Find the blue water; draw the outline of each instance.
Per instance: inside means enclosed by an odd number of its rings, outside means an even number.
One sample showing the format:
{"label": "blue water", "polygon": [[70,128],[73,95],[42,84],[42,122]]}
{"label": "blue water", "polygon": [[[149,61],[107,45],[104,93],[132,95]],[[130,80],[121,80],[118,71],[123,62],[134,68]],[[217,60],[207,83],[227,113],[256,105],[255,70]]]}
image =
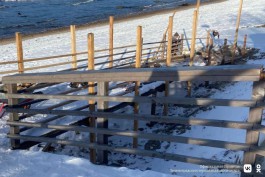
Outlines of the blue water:
{"label": "blue water", "polygon": [[12,37],[15,32],[21,32],[24,34],[36,33],[53,29],[68,26],[75,23],[77,25],[87,23],[96,22],[101,20],[105,20],[111,15],[118,17],[164,9],[173,8],[186,3],[193,3],[197,0],[16,0],[0,0],[0,38],[5,38]]}

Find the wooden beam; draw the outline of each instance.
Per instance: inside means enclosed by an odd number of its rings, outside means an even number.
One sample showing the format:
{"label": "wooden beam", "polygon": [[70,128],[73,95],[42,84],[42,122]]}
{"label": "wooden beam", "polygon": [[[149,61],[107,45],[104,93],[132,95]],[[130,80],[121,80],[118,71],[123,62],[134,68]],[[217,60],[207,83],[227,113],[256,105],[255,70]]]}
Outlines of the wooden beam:
{"label": "wooden beam", "polygon": [[[253,85],[252,99],[256,101],[264,101],[265,92],[264,87],[265,89],[265,85],[264,82],[254,82]],[[252,107],[254,108],[250,108],[248,120],[249,124],[250,123],[261,125],[262,119],[263,109],[265,108],[259,107]],[[248,130],[246,136],[246,143],[250,145],[258,145],[259,137],[259,132],[254,131],[252,130]],[[256,155],[255,151],[253,151],[249,150],[251,151],[245,153],[244,156],[244,163],[246,164],[250,164],[254,165],[256,160]]]}
{"label": "wooden beam", "polygon": [[236,25],[235,38],[234,37],[233,49],[231,61],[232,64],[234,64],[235,54],[237,46],[238,36],[239,29],[241,17],[243,4],[243,0],[240,0],[239,8],[238,13]]}
{"label": "wooden beam", "polygon": [[200,98],[182,98],[171,96],[173,97],[154,97],[132,96],[105,96],[83,95],[57,95],[31,94],[6,94],[7,99],[16,98],[38,99],[53,99],[74,100],[86,100],[101,101],[122,102],[135,102],[150,103],[155,102],[165,104],[165,103],[170,104],[192,105],[204,106],[208,106],[212,105],[217,106],[223,106],[244,107],[264,107],[265,105],[263,102],[254,100],[248,100],[222,99]]}
{"label": "wooden beam", "polygon": [[72,69],[75,69],[73,70],[77,69],[77,59],[76,52],[77,54],[76,45],[76,29],[75,25],[71,25],[70,27],[71,37],[71,44],[72,60]]}
{"label": "wooden beam", "polygon": [[[11,108],[7,108],[8,113],[9,112],[18,113],[41,114],[67,115],[76,116],[102,117],[112,119],[122,119],[122,120],[126,119],[131,121],[136,120],[140,120],[142,121],[163,123],[174,124],[192,125],[209,126],[214,127],[231,128],[251,130],[259,132],[265,133],[265,126],[263,125],[257,125],[253,123],[249,122],[235,121],[211,120],[203,118],[186,118],[184,119],[180,117],[174,116],[152,116],[148,114],[135,114],[137,115],[131,114],[118,113],[100,112],[79,111],[71,110],[72,111],[66,110],[67,111],[59,110],[50,110],[50,111],[42,109],[33,109]],[[10,125],[21,125],[21,122],[10,122]],[[34,126],[36,126],[35,123]]]}
{"label": "wooden beam", "polygon": [[67,140],[52,138],[27,136],[23,135],[19,136],[20,135],[8,135],[9,138],[18,139],[29,140],[33,140],[39,142],[46,142],[60,144],[68,145],[72,146],[87,147],[95,149],[105,150],[113,152],[117,152],[129,154],[133,154],[137,155],[146,156],[170,160],[178,161],[186,163],[191,163],[201,165],[210,165],[208,166],[217,165],[223,165],[224,168],[242,168],[242,164],[236,164],[228,162],[213,160],[202,158],[193,157],[189,156],[176,154],[168,153],[163,153],[154,151],[135,149],[119,147],[113,147],[104,145],[100,145],[93,143],[89,143],[77,141]]}
{"label": "wooden beam", "polygon": [[167,58],[166,65],[169,66],[171,65],[172,49],[172,41],[173,25],[173,16],[170,16],[169,18],[168,33],[167,37],[168,37],[167,53]]}
{"label": "wooden beam", "polygon": [[[88,36],[88,70],[94,70],[94,35],[93,33],[89,33]],[[92,163],[96,163],[96,153],[95,149],[90,149],[90,160]],[[95,93],[94,82],[88,82],[89,85],[88,92],[89,95],[94,95]],[[95,111],[95,101],[93,100],[88,99],[89,106],[89,110],[91,111]],[[91,117],[93,118],[89,119],[89,126],[92,127],[96,127],[95,118],[96,117]],[[92,143],[96,142],[96,135],[91,133],[90,136],[90,143]]]}
{"label": "wooden beam", "polygon": [[[101,164],[103,163],[106,164],[108,163],[108,153],[109,152],[105,151],[98,150],[97,153],[97,162]],[[106,90],[106,84],[109,84],[105,82],[98,82],[98,87],[97,92],[98,90],[98,96],[107,96],[108,90]],[[108,127],[108,119],[101,117],[97,117],[97,128],[102,128],[107,129]],[[97,134],[97,143],[103,145],[107,145],[108,143],[108,137],[104,134]],[[104,101],[98,101],[97,104],[97,111],[100,112],[104,112],[107,108],[107,103]],[[95,133],[97,133],[96,131]]]}
{"label": "wooden beam", "polygon": [[[13,94],[17,93],[17,84],[8,84],[7,87],[7,92],[11,94]],[[18,135],[20,134],[19,129],[19,127],[17,126],[10,126],[9,134],[10,133],[12,135]],[[15,122],[20,120],[19,119],[18,113],[10,113],[9,116],[9,121]],[[18,148],[19,148],[20,144],[20,140],[17,140],[11,139],[10,144],[11,142],[11,148],[15,149]],[[17,105],[18,103],[18,99],[16,98],[9,98],[8,101],[8,105],[12,107],[13,105]]]}
{"label": "wooden beam", "polygon": [[[85,127],[70,125],[58,125],[48,124],[38,123],[16,122],[8,122],[9,125],[18,126],[22,126],[36,128],[43,128],[59,130],[68,131],[72,131],[87,132],[94,133],[98,135],[109,135],[116,136],[135,137],[143,139],[162,141],[176,142],[177,143],[187,144],[187,143],[196,145],[200,146],[204,146],[220,148],[241,151],[248,151],[250,148],[255,149],[260,151],[264,151],[263,154],[265,153],[265,148],[263,147],[251,146],[247,144],[243,143],[232,142],[226,141],[214,140],[198,138],[186,137],[178,136],[166,135],[162,135],[154,133],[143,133],[135,131],[120,130],[114,129],[110,129],[98,127],[96,128]],[[107,143],[102,143],[98,142],[98,144],[103,144],[107,145]]]}
{"label": "wooden beam", "polygon": [[195,53],[196,37],[196,28],[197,14],[197,10],[194,10],[193,17],[192,32],[192,39],[191,44],[190,59],[189,66],[193,66],[193,60]]}
{"label": "wooden beam", "polygon": [[114,18],[115,17],[111,16],[109,18],[109,68],[112,68],[113,66],[113,57],[114,51],[113,53],[114,43]]}
{"label": "wooden beam", "polygon": [[92,82],[101,81],[143,81],[187,81],[191,80],[206,81],[204,80],[213,81],[257,81],[261,79],[262,65],[243,65],[239,66],[217,66],[195,67],[171,67],[166,70],[162,68],[147,68],[131,69],[107,70],[81,71],[69,72],[70,71],[60,72],[24,74],[8,76],[4,76],[2,80],[3,84],[16,83],[40,83],[73,82],[84,82],[88,80]]}
{"label": "wooden beam", "polygon": [[22,38],[21,33],[17,32],[16,35],[16,40],[17,54],[18,70],[18,72],[21,73],[19,74],[24,73],[24,68],[23,53]]}
{"label": "wooden beam", "polygon": [[[135,68],[139,68],[141,67],[142,49],[143,40],[142,35],[142,26],[138,26],[137,29],[137,37],[136,42],[137,40],[136,53],[136,59]],[[140,82],[138,81],[136,81],[135,84],[135,96],[139,96],[140,91],[139,93]],[[134,103],[134,114],[138,114],[139,112],[139,105],[138,103]],[[134,131],[138,131],[139,122],[136,120],[135,119],[133,129]],[[137,138],[133,138],[133,148],[137,148],[138,146],[138,140]]]}

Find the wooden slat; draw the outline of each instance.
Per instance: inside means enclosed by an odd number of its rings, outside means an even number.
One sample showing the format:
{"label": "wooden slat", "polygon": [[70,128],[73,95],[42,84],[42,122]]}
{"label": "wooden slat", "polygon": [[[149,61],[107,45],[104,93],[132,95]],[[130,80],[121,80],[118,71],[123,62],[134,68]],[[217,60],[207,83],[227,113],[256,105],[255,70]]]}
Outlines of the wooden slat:
{"label": "wooden slat", "polygon": [[221,99],[199,98],[190,98],[168,97],[149,97],[133,96],[135,97],[127,96],[104,96],[82,95],[55,95],[33,94],[6,94],[7,99],[8,98],[21,98],[42,99],[54,99],[75,100],[86,100],[103,101],[101,100],[112,102],[136,102],[149,103],[153,102],[162,103],[174,104],[189,105],[210,106],[210,105],[221,106],[247,107],[264,107],[265,102],[261,102],[253,100],[241,100]]}
{"label": "wooden slat", "polygon": [[17,63],[17,61],[7,61],[5,62],[0,62],[0,65],[15,64]]}
{"label": "wooden slat", "polygon": [[[256,151],[260,151],[261,153],[265,153],[265,148],[263,147],[251,146],[247,144],[241,143],[231,142],[216,140],[198,138],[186,137],[179,136],[165,135],[161,135],[153,133],[143,133],[135,131],[128,131],[112,129],[103,128],[99,127],[95,128],[85,127],[66,125],[54,125],[42,123],[37,123],[17,122],[9,122],[6,124],[14,126],[22,126],[36,128],[43,128],[59,130],[71,131],[88,132],[103,135],[123,136],[128,137],[134,137],[151,140],[164,141],[174,142],[178,143],[187,144],[192,144],[202,146],[208,146],[212,147],[230,149],[230,150],[247,151],[253,147]],[[108,144],[106,143],[98,142],[98,144]]]}
{"label": "wooden slat", "polygon": [[221,66],[193,67],[174,67],[166,69],[162,68],[152,68],[130,69],[109,70],[87,71],[64,72],[54,73],[23,74],[19,75],[7,76],[3,77],[2,82],[6,84],[11,83],[27,82],[34,83],[38,83],[41,81],[46,83],[57,82],[83,82],[87,80],[94,81],[130,81],[134,80],[143,81],[187,81],[191,80],[224,81],[256,81],[260,80],[260,76],[262,67],[261,65],[239,65],[236,66]]}
{"label": "wooden slat", "polygon": [[120,119],[124,120],[125,119],[132,120],[151,121],[161,123],[169,123],[176,124],[193,125],[210,126],[214,127],[231,128],[243,129],[257,131],[265,133],[265,126],[263,125],[257,125],[253,123],[247,122],[234,121],[216,120],[212,120],[200,118],[182,118],[174,116],[154,116],[143,114],[135,114],[137,115],[131,114],[114,113],[102,112],[94,112],[82,111],[56,110],[34,109],[11,108],[9,108],[9,107],[5,109],[9,112],[20,113],[41,114],[67,115],[78,116],[100,117],[104,117],[114,119]]}
{"label": "wooden slat", "polygon": [[45,142],[61,144],[73,146],[87,147],[102,150],[108,150],[106,151],[125,153],[139,155],[143,156],[147,156],[165,159],[168,160],[181,161],[179,162],[191,163],[201,165],[224,165],[224,168],[242,168],[242,164],[237,164],[226,162],[201,158],[187,156],[169,153],[164,153],[153,151],[134,149],[127,148],[115,147],[100,145],[93,143],[82,142],[78,141],[66,140],[51,138],[26,136],[10,135],[8,135],[8,137],[14,139],[33,140],[39,142]]}

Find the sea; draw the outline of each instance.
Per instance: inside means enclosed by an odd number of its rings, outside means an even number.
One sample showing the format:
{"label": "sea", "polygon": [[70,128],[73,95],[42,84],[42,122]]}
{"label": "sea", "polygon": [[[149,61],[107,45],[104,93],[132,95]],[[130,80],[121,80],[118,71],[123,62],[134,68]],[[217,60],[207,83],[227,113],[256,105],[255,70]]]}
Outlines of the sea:
{"label": "sea", "polygon": [[113,15],[115,17],[123,17],[161,10],[164,9],[171,9],[175,7],[196,3],[196,0],[0,0],[0,39],[9,38],[14,36],[15,32],[20,32],[24,34],[32,34],[56,29],[66,27],[72,24],[76,25],[94,23],[101,21],[107,20],[109,16]]}

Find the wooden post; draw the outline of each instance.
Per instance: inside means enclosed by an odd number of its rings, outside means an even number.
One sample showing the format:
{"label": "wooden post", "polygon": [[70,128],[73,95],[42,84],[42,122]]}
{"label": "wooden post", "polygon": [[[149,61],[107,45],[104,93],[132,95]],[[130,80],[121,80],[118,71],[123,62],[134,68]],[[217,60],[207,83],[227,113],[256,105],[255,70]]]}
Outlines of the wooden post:
{"label": "wooden post", "polygon": [[71,25],[70,27],[71,35],[71,43],[72,59],[72,69],[75,70],[77,69],[77,57],[76,52],[77,54],[76,49],[76,30],[75,25]]}
{"label": "wooden post", "polygon": [[[97,88],[98,96],[107,96],[108,91],[106,85],[109,83],[107,82],[98,82]],[[101,163],[107,164],[108,162],[108,155],[107,151],[99,150],[97,152],[97,162],[103,164]],[[97,121],[97,128],[103,128],[107,129],[108,127],[108,119],[106,118],[99,118],[98,116]],[[97,134],[97,143],[103,145],[107,145],[108,143],[108,137],[107,135]],[[97,108],[98,112],[104,112],[107,108],[107,102],[103,101],[98,101],[97,104]]]}
{"label": "wooden post", "polygon": [[243,0],[240,0],[239,10],[238,13],[236,25],[236,29],[234,41],[233,47],[234,47],[233,49],[231,63],[234,64],[235,54],[235,53],[237,46],[238,35],[240,23],[242,11],[243,4]]}
{"label": "wooden post", "polygon": [[[190,54],[190,59],[189,66],[192,66],[193,65],[193,61],[195,53],[196,36],[196,31],[197,15],[197,10],[194,10],[193,18],[192,33],[191,49]],[[187,83],[187,96],[189,96],[190,98],[191,94],[191,90],[192,84],[189,80]]]}
{"label": "wooden post", "polygon": [[[88,36],[88,70],[94,70],[94,35],[93,33],[89,33]],[[90,149],[90,160],[92,163],[96,163],[96,150],[94,149]],[[88,82],[89,86],[88,91],[89,95],[94,95],[95,93],[94,82]],[[89,100],[89,110],[91,111],[95,111],[95,101],[93,100]],[[89,126],[91,127],[95,127],[95,118],[93,117],[89,119]],[[90,143],[95,143],[96,138],[94,133],[90,133]]]}
{"label": "wooden post", "polygon": [[[171,66],[172,50],[172,43],[173,27],[173,16],[171,16],[169,17],[168,34],[168,40],[167,53],[166,66],[169,67]],[[166,97],[169,96],[169,81],[166,81],[165,84],[165,95]],[[168,114],[168,104],[164,104],[164,107],[163,114],[166,115]]]}
{"label": "wooden post", "polygon": [[[141,64],[142,48],[142,42],[143,44],[142,35],[142,26],[138,26],[137,29],[137,37],[136,42],[137,40],[136,51],[136,61],[135,68],[141,68]],[[135,84],[135,96],[139,96],[139,93],[140,81],[136,81]],[[139,113],[139,105],[140,104],[136,103],[134,105],[134,113],[137,114]],[[137,148],[138,146],[138,138],[133,138],[133,148]],[[136,119],[134,122],[134,131],[138,131],[138,122]]]}
{"label": "wooden post", "polygon": [[[162,45],[162,54],[161,58],[163,61],[165,57],[164,54],[165,56],[165,51],[166,43],[164,42]],[[164,34],[162,42],[163,41],[166,41],[166,34]]]}
{"label": "wooden post", "polygon": [[109,18],[109,68],[112,68],[113,66],[113,55],[114,41],[113,43],[114,39],[114,18],[115,17],[111,16]]}
{"label": "wooden post", "polygon": [[193,19],[192,34],[191,50],[190,55],[190,61],[189,65],[191,66],[193,65],[193,61],[195,52],[196,36],[196,24],[197,16],[197,12],[198,11],[194,10]]}
{"label": "wooden post", "polygon": [[166,65],[167,67],[170,66],[171,62],[172,52],[172,42],[173,26],[173,16],[170,16],[169,18],[168,33],[168,41],[167,52],[167,56]]}
{"label": "wooden post", "polygon": [[[264,80],[259,82],[254,82],[253,85],[252,100],[259,101],[264,101],[265,89],[264,90],[265,86]],[[257,124],[261,124],[262,120],[263,107],[253,107],[251,109],[250,107],[248,122],[251,123]],[[250,145],[254,145],[256,146],[258,145],[259,137],[259,132],[251,130],[248,130],[246,136],[246,143]],[[255,152],[251,151],[247,152],[246,151],[244,155],[244,159],[243,163],[246,164],[250,164],[254,165],[256,159],[256,155]]]}
{"label": "wooden post", "polygon": [[224,39],[223,52],[222,60],[221,65],[225,64],[225,60],[227,52],[228,47],[227,46],[227,39]]}
{"label": "wooden post", "polygon": [[207,65],[210,66],[211,64],[211,53],[213,46],[213,40],[214,39],[210,38],[210,42],[208,43],[210,43],[208,49],[208,61]]}
{"label": "wooden post", "polygon": [[210,35],[210,31],[207,31],[206,45],[206,49],[207,48],[209,47]]}
{"label": "wooden post", "polygon": [[246,47],[247,39],[247,35],[244,36],[244,41],[242,49],[242,56],[245,57],[246,53]]}
{"label": "wooden post", "polygon": [[181,34],[181,42],[180,55],[184,54],[183,53],[184,47],[184,34]]}
{"label": "wooden post", "polygon": [[[7,90],[9,94],[16,94],[17,92],[17,84],[8,84],[7,86]],[[10,134],[13,135],[19,135],[20,131],[19,127],[17,126],[10,126]],[[19,121],[19,118],[18,113],[9,113],[9,121],[13,122],[15,121]],[[20,140],[16,140],[12,139],[10,140],[11,146],[11,148],[14,149],[19,148],[20,144]],[[18,99],[10,98],[12,99],[8,99],[8,105],[11,107],[18,104]]]}
{"label": "wooden post", "polygon": [[[197,34],[198,21],[199,17],[200,1],[201,0],[197,0],[196,11],[197,9],[196,16],[196,21],[195,30],[195,34]],[[195,37],[195,42],[196,40],[196,35]]]}
{"label": "wooden post", "polygon": [[18,68],[18,72],[21,73],[19,74],[24,73],[24,68],[23,53],[22,38],[21,33],[17,32],[16,35],[16,40],[17,52]]}

